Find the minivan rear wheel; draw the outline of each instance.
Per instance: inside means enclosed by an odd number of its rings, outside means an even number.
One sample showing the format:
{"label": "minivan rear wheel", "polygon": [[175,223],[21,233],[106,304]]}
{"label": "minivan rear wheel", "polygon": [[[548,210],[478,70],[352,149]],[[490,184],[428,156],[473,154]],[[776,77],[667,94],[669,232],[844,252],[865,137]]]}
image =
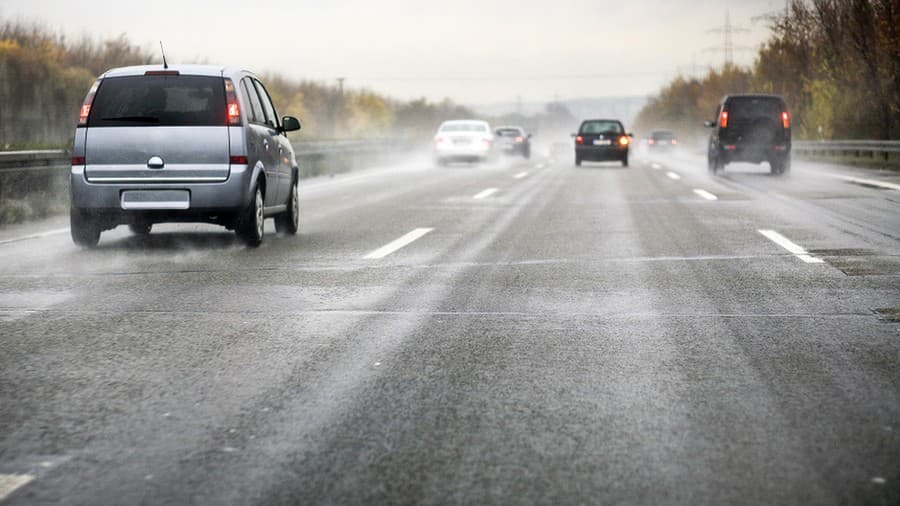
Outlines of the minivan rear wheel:
{"label": "minivan rear wheel", "polygon": [[239,218],[239,223],[235,230],[237,235],[247,246],[256,247],[262,243],[264,227],[264,207],[262,190],[258,187],[254,190],[254,197],[250,203]]}
{"label": "minivan rear wheel", "polygon": [[101,233],[101,229],[96,220],[87,213],[74,208],[70,210],[70,232],[74,243],[79,246],[85,248],[93,248],[98,244]]}
{"label": "minivan rear wheel", "polygon": [[300,213],[299,204],[298,184],[295,179],[291,186],[287,206],[287,211],[275,217],[275,227],[277,232],[290,235],[294,235],[298,232],[299,226],[299,217]]}

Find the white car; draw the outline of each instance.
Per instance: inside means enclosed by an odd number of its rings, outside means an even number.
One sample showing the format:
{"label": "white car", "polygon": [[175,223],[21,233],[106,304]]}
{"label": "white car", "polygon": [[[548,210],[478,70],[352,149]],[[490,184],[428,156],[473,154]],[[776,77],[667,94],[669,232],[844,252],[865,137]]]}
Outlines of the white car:
{"label": "white car", "polygon": [[434,138],[434,157],[437,164],[442,166],[453,161],[475,162],[488,160],[492,155],[494,148],[494,137],[492,129],[487,122],[479,120],[455,120],[442,123]]}

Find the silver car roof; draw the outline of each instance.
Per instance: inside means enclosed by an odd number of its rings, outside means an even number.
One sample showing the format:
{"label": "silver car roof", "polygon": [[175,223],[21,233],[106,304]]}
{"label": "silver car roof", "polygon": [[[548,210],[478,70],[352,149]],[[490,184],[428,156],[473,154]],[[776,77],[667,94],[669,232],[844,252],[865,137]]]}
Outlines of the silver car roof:
{"label": "silver car roof", "polygon": [[100,78],[135,76],[143,75],[148,71],[177,71],[183,75],[188,75],[218,77],[230,77],[234,78],[246,75],[255,75],[251,72],[235,68],[218,65],[176,64],[170,65],[165,69],[162,64],[156,65],[146,65],[115,68],[108,70],[101,75]]}

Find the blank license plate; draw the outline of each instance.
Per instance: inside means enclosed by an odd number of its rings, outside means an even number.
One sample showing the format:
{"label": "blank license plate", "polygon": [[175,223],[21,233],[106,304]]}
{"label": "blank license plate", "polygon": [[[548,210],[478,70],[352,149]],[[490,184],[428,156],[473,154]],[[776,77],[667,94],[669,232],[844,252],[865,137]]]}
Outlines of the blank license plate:
{"label": "blank license plate", "polygon": [[611,140],[605,139],[595,139],[593,142],[594,145],[611,145]]}
{"label": "blank license plate", "polygon": [[132,190],[130,191],[123,191],[121,195],[121,208],[125,210],[184,210],[190,208],[190,192],[187,190]]}

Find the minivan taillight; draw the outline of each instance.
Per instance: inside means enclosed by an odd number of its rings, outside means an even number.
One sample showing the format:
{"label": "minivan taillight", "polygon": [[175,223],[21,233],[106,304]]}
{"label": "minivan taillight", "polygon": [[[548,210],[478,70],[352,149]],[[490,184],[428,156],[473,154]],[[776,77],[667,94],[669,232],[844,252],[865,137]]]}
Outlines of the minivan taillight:
{"label": "minivan taillight", "polygon": [[725,109],[720,113],[719,124],[720,128],[727,128],[728,126],[728,113]]}
{"label": "minivan taillight", "polygon": [[72,157],[71,162],[72,166],[81,166],[86,165],[86,158],[84,157]]}
{"label": "minivan taillight", "polygon": [[240,106],[238,101],[233,82],[229,77],[224,79],[226,94],[226,109],[228,125],[235,126],[241,126],[241,121]]}
{"label": "minivan taillight", "polygon": [[93,84],[84,100],[79,113],[79,117],[78,126],[86,126],[88,118],[90,114],[92,103],[100,84],[100,80],[98,78]]}
{"label": "minivan taillight", "polygon": [[244,156],[230,156],[230,164],[235,165],[247,165],[248,163],[248,157]]}
{"label": "minivan taillight", "polygon": [[790,117],[788,112],[784,111],[783,113],[782,111],[782,118],[783,128],[786,129],[790,128]]}

